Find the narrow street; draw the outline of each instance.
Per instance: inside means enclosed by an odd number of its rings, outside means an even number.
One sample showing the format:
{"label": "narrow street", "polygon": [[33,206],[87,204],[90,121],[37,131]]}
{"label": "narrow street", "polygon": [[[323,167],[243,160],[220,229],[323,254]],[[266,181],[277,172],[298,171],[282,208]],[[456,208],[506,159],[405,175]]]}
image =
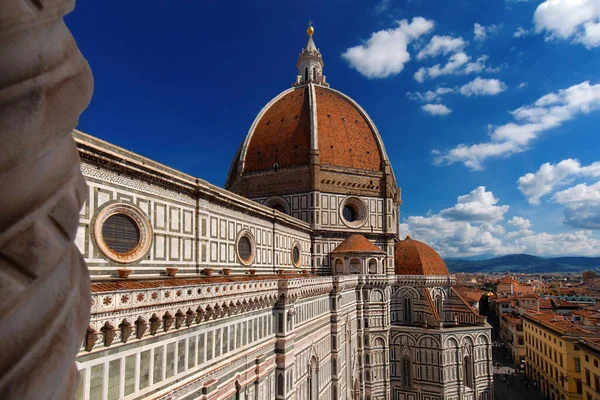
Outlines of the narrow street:
{"label": "narrow street", "polygon": [[[495,400],[546,400],[545,396],[523,375],[516,373],[514,364],[503,347],[493,347],[494,383]],[[496,366],[499,362],[503,367],[497,368]]]}

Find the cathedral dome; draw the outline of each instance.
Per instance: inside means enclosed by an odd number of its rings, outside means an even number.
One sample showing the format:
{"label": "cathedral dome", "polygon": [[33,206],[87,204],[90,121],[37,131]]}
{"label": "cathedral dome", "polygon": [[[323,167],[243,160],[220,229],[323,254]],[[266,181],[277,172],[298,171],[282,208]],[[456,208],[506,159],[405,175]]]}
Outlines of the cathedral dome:
{"label": "cathedral dome", "polygon": [[395,273],[399,275],[450,275],[445,263],[441,257],[434,249],[422,242],[414,240],[408,235],[405,240],[398,242],[395,247]]}
{"label": "cathedral dome", "polygon": [[252,198],[263,198],[271,196],[314,191],[393,198],[399,198],[398,188],[380,135],[375,125],[366,112],[350,97],[329,87],[323,74],[323,58],[313,40],[312,34],[315,30],[309,26],[307,43],[301,52],[297,62],[298,74],[292,87],[282,92],[270,101],[256,117],[234,159],[227,178],[226,188],[239,194]]}
{"label": "cathedral dome", "polygon": [[374,171],[383,171],[384,148],[377,130],[365,112],[349,97],[333,89],[313,84],[309,84],[284,91],[265,106],[254,122],[243,145],[237,164],[242,168],[241,173],[285,168],[311,164],[311,154],[318,158],[318,164]]}

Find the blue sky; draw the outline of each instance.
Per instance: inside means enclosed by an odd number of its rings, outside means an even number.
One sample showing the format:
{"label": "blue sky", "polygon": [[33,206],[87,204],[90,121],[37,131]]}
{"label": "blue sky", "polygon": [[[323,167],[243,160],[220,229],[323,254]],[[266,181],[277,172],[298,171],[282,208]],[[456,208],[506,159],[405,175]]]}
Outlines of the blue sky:
{"label": "blue sky", "polygon": [[94,73],[95,87],[91,103],[81,117],[78,129],[222,187],[235,152],[260,109],[295,80],[297,57],[306,40],[306,21],[314,21],[314,39],[325,60],[324,72],[332,87],[351,96],[367,110],[381,133],[403,194],[402,232],[433,245],[444,256],[521,253],[541,255],[600,255],[600,8],[600,0],[455,0],[306,1],[298,2],[134,1],[79,1],[66,21]]}

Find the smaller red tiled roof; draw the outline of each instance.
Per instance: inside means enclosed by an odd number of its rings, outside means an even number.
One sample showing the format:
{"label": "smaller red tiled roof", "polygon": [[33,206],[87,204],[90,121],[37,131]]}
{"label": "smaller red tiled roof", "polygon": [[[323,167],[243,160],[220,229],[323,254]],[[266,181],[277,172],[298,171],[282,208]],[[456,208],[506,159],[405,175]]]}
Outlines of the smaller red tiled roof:
{"label": "smaller red tiled roof", "polygon": [[347,238],[330,253],[369,253],[386,254],[383,250],[363,236],[359,234],[353,234]]}
{"label": "smaller red tiled roof", "polygon": [[553,309],[554,307],[550,299],[539,299],[539,308],[542,309]]}
{"label": "smaller red tiled roof", "polygon": [[519,284],[520,282],[516,280],[511,276],[509,276],[502,278],[499,282],[499,283],[504,284],[515,284],[513,283]]}
{"label": "smaller red tiled roof", "polygon": [[406,239],[396,243],[395,250],[395,273],[401,275],[450,275],[444,261],[436,251],[424,243],[414,240],[407,235]]}
{"label": "smaller red tiled roof", "polygon": [[506,319],[510,324],[515,325],[519,324],[522,322],[521,318],[509,315],[503,315],[502,318]]}
{"label": "smaller red tiled roof", "polygon": [[539,296],[536,294],[522,294],[524,295],[520,295],[516,298],[532,298],[537,299]]}
{"label": "smaller red tiled roof", "polygon": [[473,302],[479,302],[481,299],[482,295],[481,293],[473,292],[466,291],[461,293],[466,300]]}
{"label": "smaller red tiled roof", "polygon": [[550,311],[543,311],[539,312],[528,310],[526,310],[525,313],[528,317],[556,331],[560,331],[564,333],[577,333],[586,332],[585,330],[578,326],[574,324],[563,316],[554,313]]}

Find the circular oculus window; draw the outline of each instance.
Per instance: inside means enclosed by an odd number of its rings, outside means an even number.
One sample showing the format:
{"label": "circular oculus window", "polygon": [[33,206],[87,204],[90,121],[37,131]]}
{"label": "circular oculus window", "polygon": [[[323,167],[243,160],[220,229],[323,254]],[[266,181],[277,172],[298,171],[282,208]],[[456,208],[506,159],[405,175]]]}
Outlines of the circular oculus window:
{"label": "circular oculus window", "polygon": [[248,231],[243,230],[238,234],[236,250],[239,261],[244,265],[249,266],[254,262],[255,254],[255,241],[252,234]]}
{"label": "circular oculus window", "polygon": [[342,222],[347,226],[353,228],[357,228],[361,227],[366,223],[367,219],[367,208],[365,203],[360,199],[356,197],[347,197],[342,203],[340,207],[340,214]]}
{"label": "circular oculus window", "polygon": [[94,222],[94,241],[101,252],[110,260],[120,263],[132,263],[141,260],[149,252],[152,241],[152,229],[150,224],[144,213],[136,207],[130,204],[124,203],[110,203],[99,210]]}
{"label": "circular oculus window", "polygon": [[300,244],[296,241],[292,247],[292,262],[295,267],[300,267],[301,265],[301,257],[302,253]]}

